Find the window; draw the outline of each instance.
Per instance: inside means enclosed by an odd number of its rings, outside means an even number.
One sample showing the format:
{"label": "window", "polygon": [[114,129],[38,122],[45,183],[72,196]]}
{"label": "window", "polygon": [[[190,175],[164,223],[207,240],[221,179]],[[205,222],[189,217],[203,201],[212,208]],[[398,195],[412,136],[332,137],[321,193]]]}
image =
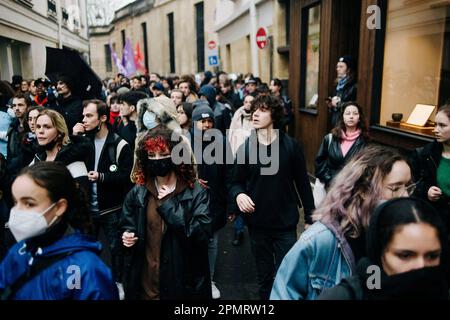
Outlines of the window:
{"label": "window", "polygon": [[204,41],[205,43],[204,34],[204,7],[203,2],[200,2],[195,5],[196,15],[196,24],[197,46],[197,68],[199,72],[204,71],[205,69],[205,57],[204,52],[205,54],[205,50]]}
{"label": "window", "polygon": [[[423,127],[414,127],[405,123],[417,104],[423,104],[437,106],[444,104],[450,97],[450,5],[448,1],[433,0],[419,1],[389,0],[387,7],[386,28],[384,47],[384,63],[382,72],[380,124],[398,128],[402,130],[417,132],[428,135],[432,135],[433,123],[430,122]],[[401,113],[403,117],[401,122],[392,121],[392,113]],[[434,111],[429,120],[434,120]]]}
{"label": "window", "polygon": [[318,105],[319,72],[320,42],[320,24],[321,4],[316,4],[309,7],[303,8],[302,13],[302,58],[301,68],[302,72],[301,83],[301,109],[309,109],[316,110]]}
{"label": "window", "polygon": [[122,47],[123,48],[125,47],[126,41],[126,37],[125,30],[121,30]]}
{"label": "window", "polygon": [[69,17],[69,15],[66,9],[64,8],[62,8],[62,21],[63,25],[67,26]]}
{"label": "window", "polygon": [[112,66],[111,53],[110,49],[109,44],[105,44],[104,46],[105,58],[105,65],[107,73],[112,71]]}
{"label": "window", "polygon": [[47,0],[48,10],[48,16],[55,18],[57,17],[56,3],[55,0]]}
{"label": "window", "polygon": [[145,22],[141,23],[141,25],[143,38],[144,50],[144,55],[145,67],[148,71],[149,70],[148,61],[148,52],[147,35],[147,27]]}
{"label": "window", "polygon": [[174,18],[173,13],[169,13],[167,16],[168,20],[169,41],[169,45],[170,65],[170,71],[171,73],[175,73],[175,51],[174,32]]}

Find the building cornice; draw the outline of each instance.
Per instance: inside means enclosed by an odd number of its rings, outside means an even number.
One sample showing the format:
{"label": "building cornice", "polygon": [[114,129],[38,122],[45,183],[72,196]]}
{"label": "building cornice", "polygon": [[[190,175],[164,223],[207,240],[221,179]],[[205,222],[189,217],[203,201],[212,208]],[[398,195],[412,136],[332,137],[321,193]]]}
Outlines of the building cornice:
{"label": "building cornice", "polygon": [[[249,14],[250,8],[250,3],[247,3],[247,4],[241,7],[235,12],[225,21],[214,27],[213,31],[215,32],[219,32],[223,29],[237,20],[241,17],[247,14]],[[255,3],[256,7],[257,7],[267,1],[268,0],[261,0],[259,1],[255,1]]]}
{"label": "building cornice", "polygon": [[133,17],[138,16],[145,13],[149,11],[154,7],[155,1],[156,0],[137,0],[116,11],[115,10],[113,21],[112,19],[111,24],[114,24],[121,20],[122,20],[128,17]]}

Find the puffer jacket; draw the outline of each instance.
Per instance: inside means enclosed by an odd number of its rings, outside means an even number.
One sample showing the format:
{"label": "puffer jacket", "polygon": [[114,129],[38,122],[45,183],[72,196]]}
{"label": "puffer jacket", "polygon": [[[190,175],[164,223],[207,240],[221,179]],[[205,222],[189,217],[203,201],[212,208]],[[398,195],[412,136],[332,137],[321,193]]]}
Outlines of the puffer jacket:
{"label": "puffer jacket", "polygon": [[[164,227],[161,244],[160,255],[159,283],[160,299],[211,299],[211,288],[208,255],[208,244],[211,237],[211,219],[209,211],[209,198],[206,188],[205,190],[197,181],[192,189],[188,187],[180,193],[166,200],[158,207],[157,211],[164,221]],[[140,299],[142,289],[141,282],[142,271],[145,265],[145,254],[147,219],[147,209],[150,193],[145,186],[136,185],[128,194],[123,205],[123,214],[119,226],[120,235],[126,231],[133,232],[138,239],[136,243],[130,248],[124,248],[126,259],[126,264],[123,281],[125,293],[125,299],[130,300]]]}
{"label": "puffer jacket", "polygon": [[56,261],[27,281],[24,285],[11,295],[10,299],[17,300],[118,300],[118,293],[110,270],[102,261],[99,256],[102,245],[89,235],[83,234],[70,228],[72,232],[67,232],[60,238],[46,246],[36,247],[32,246],[28,240],[21,241],[12,247],[0,265],[0,292],[4,291],[7,287],[12,285],[19,277],[30,270],[39,260],[62,254],[62,258]]}

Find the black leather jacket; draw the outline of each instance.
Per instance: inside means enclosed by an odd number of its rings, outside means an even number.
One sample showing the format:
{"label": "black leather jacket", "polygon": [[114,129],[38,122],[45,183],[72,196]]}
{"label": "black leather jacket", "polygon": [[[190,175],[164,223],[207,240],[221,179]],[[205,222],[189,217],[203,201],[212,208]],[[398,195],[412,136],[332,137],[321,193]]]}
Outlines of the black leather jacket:
{"label": "black leather jacket", "polygon": [[[206,188],[205,190],[197,181],[192,189],[188,187],[180,193],[166,200],[157,209],[165,224],[161,244],[159,273],[160,271],[160,299],[211,299],[211,288],[208,255],[208,244],[211,237],[211,218],[209,212],[209,198]],[[138,239],[135,245],[129,248],[124,248],[126,255],[126,263],[123,280],[126,300],[140,299],[142,270],[145,266],[145,249],[147,222],[147,209],[150,193],[145,186],[136,185],[128,194],[123,205],[123,215],[119,223],[119,230],[120,234],[126,231],[134,232]]]}
{"label": "black leather jacket", "polygon": [[[367,142],[364,137],[360,135],[356,140],[344,158],[342,153],[340,143],[335,137],[328,133],[324,138],[321,144],[315,160],[315,176],[328,187],[331,181],[334,177],[345,165],[351,158],[363,148],[364,148]],[[329,140],[332,136],[331,144]]]}
{"label": "black leather jacket", "polygon": [[[443,144],[436,141],[434,141],[421,148],[416,149],[411,160],[411,165],[414,179],[418,184],[415,195],[428,201],[428,191],[430,187],[437,186],[437,170],[440,164],[443,148]],[[438,201],[430,202],[440,214],[447,226],[450,226],[450,197],[443,195]]]}

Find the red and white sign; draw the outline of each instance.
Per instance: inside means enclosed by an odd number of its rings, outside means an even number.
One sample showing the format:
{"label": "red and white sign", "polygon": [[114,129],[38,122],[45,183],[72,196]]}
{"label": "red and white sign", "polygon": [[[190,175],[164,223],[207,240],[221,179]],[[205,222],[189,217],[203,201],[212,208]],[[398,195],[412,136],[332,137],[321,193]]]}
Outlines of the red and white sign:
{"label": "red and white sign", "polygon": [[267,34],[265,28],[262,27],[258,29],[256,35],[256,41],[259,48],[262,49],[267,45]]}
{"label": "red and white sign", "polygon": [[208,47],[208,49],[212,50],[216,48],[217,45],[216,42],[211,40],[212,41],[209,41],[207,45]]}

